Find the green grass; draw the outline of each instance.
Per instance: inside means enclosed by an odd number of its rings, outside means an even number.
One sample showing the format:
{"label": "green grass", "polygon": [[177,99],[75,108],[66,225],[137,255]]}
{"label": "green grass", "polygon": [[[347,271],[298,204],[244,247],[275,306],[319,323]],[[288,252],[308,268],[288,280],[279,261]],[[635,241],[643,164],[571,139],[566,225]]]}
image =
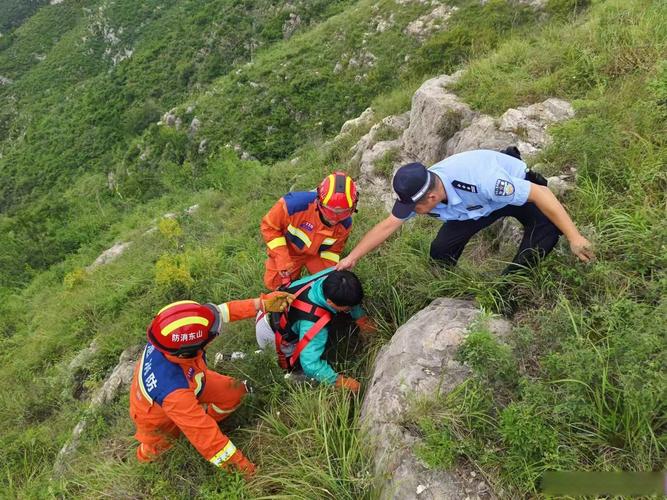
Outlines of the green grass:
{"label": "green grass", "polygon": [[[539,475],[546,470],[658,470],[665,461],[665,267],[666,119],[665,7],[663,2],[600,0],[581,10],[582,2],[549,2],[549,13],[539,28],[524,9],[510,12],[501,4],[460,2],[453,30],[440,32],[418,49],[401,34],[401,27],[423,12],[417,5],[396,10],[397,27],[366,42],[379,61],[364,82],[352,84],[355,72],[333,78],[333,61],[359,44],[375,15],[388,15],[394,3],[313,3],[308,25],[288,41],[278,41],[284,13],[268,10],[253,65],[210,69],[206,58],[178,67],[202,46],[197,28],[210,17],[202,2],[173,3],[155,23],[162,27],[180,16],[188,19],[182,50],[159,59],[161,38],[117,4],[118,23],[128,23],[128,39],[138,42],[136,57],[110,69],[98,60],[68,52],[84,29],[74,18],[54,24],[45,7],[12,32],[12,40],[0,44],[2,62],[14,53],[27,61],[33,50],[49,51],[45,61],[14,70],[26,103],[35,90],[34,108],[11,105],[7,87],[1,87],[2,173],[9,199],[26,201],[0,216],[3,286],[0,292],[0,333],[4,342],[0,373],[0,488],[13,498],[133,496],[224,498],[236,497],[375,498],[365,437],[358,430],[358,400],[331,388],[287,386],[270,354],[216,366],[216,370],[252,380],[258,390],[223,428],[260,468],[250,484],[210,467],[185,440],[154,465],[138,466],[125,396],[90,416],[80,449],[64,477],[52,478],[52,461],[88,407],[78,394],[99,387],[127,346],[143,343],[146,322],[165,302],[185,298],[216,302],[260,294],[264,252],[256,221],[289,189],[312,189],[331,168],[345,168],[362,129],[335,143],[326,143],[343,121],[372,104],[380,117],[408,110],[411,94],[425,76],[467,64],[457,92],[478,110],[498,115],[508,108],[555,96],[573,100],[578,116],[552,129],[553,143],[537,160],[551,173],[577,168],[576,189],[563,200],[584,233],[595,243],[599,261],[588,266],[576,262],[563,243],[537,270],[507,279],[497,275],[516,250],[505,244],[493,249],[487,235],[476,238],[453,271],[442,270],[425,257],[439,225],[428,219],[417,219],[356,267],[367,293],[366,305],[382,329],[369,349],[336,358],[335,366],[366,382],[374,353],[408,318],[439,295],[475,299],[490,314],[516,306],[515,327],[505,347],[477,324],[459,354],[475,371],[474,378],[444,398],[419,403],[412,418],[425,437],[418,453],[432,468],[464,463],[481,471],[486,481],[509,496],[538,496]],[[174,104],[183,118],[204,117],[214,146],[198,157],[199,138],[148,124]],[[255,350],[252,321],[230,325],[211,351]],[[88,274],[81,271],[116,241],[134,241],[123,257]],[[350,247],[386,213],[371,205],[357,214]],[[262,158],[295,157],[295,161],[240,161],[224,141],[240,135],[251,152]],[[101,349],[81,371],[69,374],[69,361],[95,338]],[[276,109],[276,136],[263,135],[272,98],[285,99]],[[397,70],[398,53],[412,55],[404,74]],[[105,186],[109,170],[121,181],[113,193]],[[176,222],[159,222],[165,212],[177,212]],[[188,217],[182,211],[197,202],[200,210]],[[257,100],[257,109],[245,114],[242,105]],[[22,177],[23,168],[34,168],[34,177]],[[49,39],[31,38],[41,28]],[[72,85],[84,74],[88,83]],[[184,112],[194,102],[193,116]]]}

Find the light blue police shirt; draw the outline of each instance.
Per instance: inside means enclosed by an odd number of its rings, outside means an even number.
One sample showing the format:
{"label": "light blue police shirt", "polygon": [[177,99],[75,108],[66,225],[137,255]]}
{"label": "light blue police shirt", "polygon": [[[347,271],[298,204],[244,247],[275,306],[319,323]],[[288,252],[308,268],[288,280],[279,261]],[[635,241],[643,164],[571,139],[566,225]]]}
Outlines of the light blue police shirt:
{"label": "light blue police shirt", "polygon": [[[461,220],[478,219],[508,205],[522,205],[526,203],[532,184],[525,179],[527,165],[524,162],[511,156],[491,150],[473,150],[452,155],[433,165],[429,170],[440,178],[443,183],[447,196],[447,203],[440,203],[434,207],[428,215],[441,220]],[[414,217],[414,211],[408,218]]]}

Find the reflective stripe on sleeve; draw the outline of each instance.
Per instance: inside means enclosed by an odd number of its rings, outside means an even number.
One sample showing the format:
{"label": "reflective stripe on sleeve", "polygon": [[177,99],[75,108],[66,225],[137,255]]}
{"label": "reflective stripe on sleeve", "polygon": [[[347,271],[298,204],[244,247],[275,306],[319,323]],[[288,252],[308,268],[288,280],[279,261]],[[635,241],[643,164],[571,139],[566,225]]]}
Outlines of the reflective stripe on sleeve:
{"label": "reflective stripe on sleeve", "polygon": [[335,238],[325,238],[322,243],[324,245],[332,245],[338,240]]}
{"label": "reflective stripe on sleeve", "polygon": [[285,237],[279,237],[272,240],[267,243],[268,248],[272,250],[280,246],[286,246],[287,243]]}
{"label": "reflective stripe on sleeve", "polygon": [[227,444],[216,454],[208,461],[219,467],[225,462],[229,460],[234,453],[235,453],[237,449],[230,439]]}
{"label": "reflective stripe on sleeve", "polygon": [[221,414],[229,414],[234,412],[240,405],[240,404],[231,409],[225,410],[224,410],[220,408],[214,404],[210,404],[211,407],[216,413]]}
{"label": "reflective stripe on sleeve", "polygon": [[219,306],[220,308],[222,320],[224,323],[228,323],[230,320],[230,312],[227,303],[224,303]]}
{"label": "reflective stripe on sleeve", "polygon": [[340,259],[339,255],[332,252],[325,251],[320,253],[320,256],[325,259],[338,263]]}

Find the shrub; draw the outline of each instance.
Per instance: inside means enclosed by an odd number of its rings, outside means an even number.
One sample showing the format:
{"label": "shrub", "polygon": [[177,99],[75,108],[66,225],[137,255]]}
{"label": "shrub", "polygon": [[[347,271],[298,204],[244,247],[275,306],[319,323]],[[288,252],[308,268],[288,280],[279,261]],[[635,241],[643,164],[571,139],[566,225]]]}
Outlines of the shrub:
{"label": "shrub", "polygon": [[70,290],[81,284],[86,280],[87,276],[85,269],[78,268],[64,275],[63,282],[65,288]]}
{"label": "shrub", "polygon": [[182,255],[175,255],[167,254],[160,257],[156,263],[155,268],[155,285],[169,298],[176,298],[188,293],[194,283],[190,273],[189,263],[186,257]]}

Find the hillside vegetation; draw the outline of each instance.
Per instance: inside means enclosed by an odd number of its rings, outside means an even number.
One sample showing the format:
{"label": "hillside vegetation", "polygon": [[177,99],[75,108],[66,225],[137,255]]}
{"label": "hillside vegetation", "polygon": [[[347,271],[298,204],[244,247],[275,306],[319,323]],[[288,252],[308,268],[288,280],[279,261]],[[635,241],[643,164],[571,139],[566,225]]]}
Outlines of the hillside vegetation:
{"label": "hillside vegetation", "polygon": [[[215,470],[184,440],[155,464],[138,466],[126,394],[91,412],[88,399],[114,368],[123,349],[144,343],[146,323],[166,303],[184,298],[220,302],[261,293],[264,252],[257,224],[276,199],[290,189],[310,189],[334,167],[358,174],[348,151],[368,126],[332,142],[342,123],[372,105],[378,118],[408,110],[413,92],[429,76],[463,70],[456,92],[475,109],[497,116],[506,109],[556,96],[573,102],[577,117],[552,128],[553,144],[537,159],[550,174],[577,168],[576,188],[564,201],[579,227],[595,243],[598,260],[590,265],[577,264],[563,244],[531,275],[497,278],[507,254],[480,261],[469,250],[454,271],[443,271],[427,261],[428,247],[437,227],[429,220],[417,220],[355,268],[366,287],[366,307],[383,328],[370,345],[340,344],[333,363],[364,382],[375,352],[405,320],[437,296],[474,297],[490,314],[503,312],[510,297],[516,310],[510,346],[501,346],[479,325],[459,352],[476,376],[449,397],[415,403],[414,422],[427,440],[419,455],[433,468],[466,462],[507,498],[539,496],[539,477],[544,470],[664,470],[667,424],[665,358],[667,227],[667,5],[659,0],[549,0],[541,12],[515,2],[459,0],[448,2],[458,7],[445,26],[420,39],[404,34],[405,26],[434,7],[417,1],[272,1],[66,0],[62,3],[4,2],[1,11],[0,87],[0,333],[5,344],[0,357],[0,488],[9,498],[155,498],[375,498],[367,441],[358,424],[359,401],[330,388],[289,385],[270,356],[257,355],[216,365],[216,370],[252,381],[257,390],[223,428],[260,469],[252,482]],[[231,325],[209,351],[211,365],[216,352],[255,351],[251,321]],[[88,421],[79,449],[60,475],[52,472],[56,456],[82,417]],[[352,245],[385,214],[383,208],[367,200],[355,218]],[[101,251],[120,241],[133,243],[117,261],[86,271]],[[69,364],[94,339],[98,350],[82,367]],[[159,124],[169,110],[181,126]]]}

